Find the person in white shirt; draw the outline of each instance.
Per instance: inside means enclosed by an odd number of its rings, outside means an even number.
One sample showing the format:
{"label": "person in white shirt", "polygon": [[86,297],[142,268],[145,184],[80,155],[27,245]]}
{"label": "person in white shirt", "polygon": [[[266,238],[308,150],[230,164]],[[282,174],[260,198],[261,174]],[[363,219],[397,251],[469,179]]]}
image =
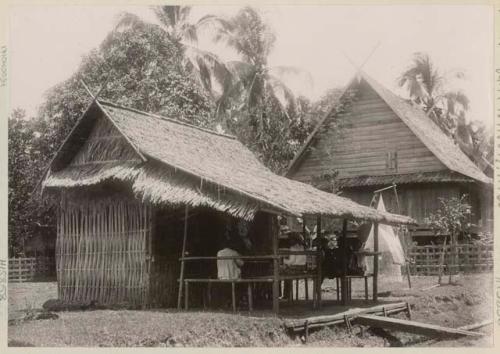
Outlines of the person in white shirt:
{"label": "person in white shirt", "polygon": [[[239,259],[218,259],[217,262],[218,278],[226,280],[239,279],[241,278],[241,268],[244,264],[243,260]],[[234,245],[229,242],[226,247],[217,252],[217,257],[237,257],[241,255],[234,249]]]}
{"label": "person in white shirt", "polygon": [[[299,266],[305,266],[307,261],[306,254],[302,255],[291,255],[283,260],[283,263],[287,266],[292,266],[290,267]],[[296,251],[304,251],[304,247],[298,234],[292,232],[289,237],[290,243],[289,251],[295,252]]]}
{"label": "person in white shirt", "polygon": [[[307,256],[304,254],[298,255],[292,254],[283,259],[284,273],[293,274],[297,272],[304,272],[306,267],[307,260]],[[293,252],[300,251],[304,251],[305,249],[300,236],[297,232],[291,232],[288,234],[289,246],[288,250]],[[291,294],[292,282],[291,280],[284,280],[283,294],[281,298],[287,298]]]}

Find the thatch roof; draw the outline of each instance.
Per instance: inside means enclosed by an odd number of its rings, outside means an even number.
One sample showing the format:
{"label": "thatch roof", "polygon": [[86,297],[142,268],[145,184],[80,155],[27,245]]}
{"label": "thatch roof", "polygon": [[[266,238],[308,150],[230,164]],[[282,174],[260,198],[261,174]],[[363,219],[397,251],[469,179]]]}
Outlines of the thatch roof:
{"label": "thatch roof", "polygon": [[[255,156],[234,137],[220,134],[163,117],[120,106],[104,101],[96,101],[78,123],[81,127],[75,127],[57,155],[43,183],[44,188],[66,188],[88,186],[115,179],[130,182],[133,190],[137,195],[152,203],[187,204],[194,206],[208,206],[250,220],[258,210],[295,215],[319,215],[365,219],[387,223],[414,223],[410,217],[378,212],[374,209],[360,205],[348,199],[318,190],[311,186],[276,175],[260,163]],[[129,159],[125,162],[93,163],[74,165],[70,161],[82,145],[82,132],[88,137],[91,133],[88,122],[95,121],[96,107],[104,118],[109,120],[137,153],[137,159]]]}
{"label": "thatch roof", "polygon": [[[434,155],[450,170],[471,178],[477,181],[489,184],[493,183],[492,179],[488,177],[471,161],[454,141],[442,131],[434,121],[428,117],[423,110],[391,92],[365,73],[359,70],[358,74],[361,80],[365,80],[368,84],[385,102],[393,111]],[[301,149],[289,166],[288,171],[292,171],[296,167],[309,146],[314,141],[314,137],[322,126],[328,116],[327,114],[319,123],[308,138],[305,145]],[[353,85],[357,80],[353,80],[348,86]]]}

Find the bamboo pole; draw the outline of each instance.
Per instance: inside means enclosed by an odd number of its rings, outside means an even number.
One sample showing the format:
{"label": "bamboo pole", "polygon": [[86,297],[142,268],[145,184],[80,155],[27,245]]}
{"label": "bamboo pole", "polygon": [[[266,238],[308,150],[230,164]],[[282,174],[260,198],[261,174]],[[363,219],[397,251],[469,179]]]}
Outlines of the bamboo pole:
{"label": "bamboo pole", "polygon": [[343,219],[342,234],[342,238],[343,242],[342,247],[342,267],[341,290],[341,301],[343,305],[347,305],[348,296],[348,292],[347,275],[348,271],[347,262],[347,219]]}
{"label": "bamboo pole", "polygon": [[152,205],[148,205],[149,210],[148,229],[147,239],[148,245],[148,254],[147,252],[148,257],[147,280],[148,284],[147,291],[147,295],[148,299],[147,300],[148,306],[150,306],[152,302],[151,285],[152,287],[152,273],[154,265],[153,264],[154,260],[153,255],[153,239],[156,220],[155,210]]}
{"label": "bamboo pole", "polygon": [[440,257],[440,259],[438,271],[438,284],[441,285],[442,283],[442,278],[444,263],[444,258],[445,258],[447,242],[448,236],[445,236]]}
{"label": "bamboo pole", "polygon": [[379,245],[379,229],[378,227],[379,225],[376,221],[374,224],[374,251],[375,253],[374,258],[373,279],[373,300],[375,303],[378,299],[378,277],[379,265],[378,261],[379,261],[378,257]]}
{"label": "bamboo pole", "polygon": [[280,284],[279,283],[279,269],[278,246],[278,232],[274,230],[273,225],[273,220],[271,215],[268,215],[268,220],[269,224],[268,227],[268,231],[271,235],[272,239],[273,257],[273,286],[272,290],[273,296],[273,312],[277,315],[279,312],[279,288]]}
{"label": "bamboo pole", "polygon": [[61,212],[60,208],[57,208],[56,221],[56,237],[55,254],[56,270],[57,284],[57,288],[58,298],[61,299],[61,294],[60,273],[60,255],[61,231],[60,218],[61,220],[60,214]]}
{"label": "bamboo pole", "polygon": [[[317,275],[316,290],[317,308],[321,309],[321,298],[322,276],[322,251],[320,248],[317,257]],[[322,222],[321,215],[317,215],[317,235],[318,241],[320,241],[322,237]]]}
{"label": "bamboo pole", "polygon": [[88,273],[88,281],[87,283],[89,288],[88,293],[88,297],[95,300],[99,303],[104,303],[102,287],[102,271],[103,267],[100,263],[101,257],[103,251],[102,247],[107,240],[108,235],[106,234],[100,237],[94,233],[91,229],[93,221],[93,215],[92,211],[94,207],[92,202],[88,202],[86,206],[85,213],[87,215],[86,228],[86,237],[88,246],[87,251],[88,255],[87,260],[88,258],[87,264],[89,268]]}
{"label": "bamboo pole", "polygon": [[71,229],[70,233],[71,237],[70,238],[71,242],[70,243],[70,247],[69,251],[71,263],[70,264],[70,278],[71,286],[70,301],[73,302],[75,301],[76,285],[76,278],[75,274],[76,262],[76,251],[74,248],[76,242],[75,241],[76,228],[75,221],[74,208],[70,208],[70,221]]}
{"label": "bamboo pole", "polygon": [[[183,287],[184,275],[185,261],[181,259],[181,265],[179,281],[178,294],[177,308],[180,310],[181,309],[182,291]],[[181,258],[185,257],[186,247],[187,231],[188,223],[188,219],[189,207],[187,203],[185,207],[184,224],[183,240],[182,249],[182,253]]]}
{"label": "bamboo pole", "polygon": [[96,241],[96,249],[98,253],[96,261],[99,268],[99,282],[97,291],[99,292],[103,302],[107,302],[109,297],[110,291],[110,253],[112,237],[117,231],[117,224],[116,220],[117,212],[117,201],[108,200],[109,210],[109,214],[108,218],[109,228],[109,233],[103,238],[99,237]]}

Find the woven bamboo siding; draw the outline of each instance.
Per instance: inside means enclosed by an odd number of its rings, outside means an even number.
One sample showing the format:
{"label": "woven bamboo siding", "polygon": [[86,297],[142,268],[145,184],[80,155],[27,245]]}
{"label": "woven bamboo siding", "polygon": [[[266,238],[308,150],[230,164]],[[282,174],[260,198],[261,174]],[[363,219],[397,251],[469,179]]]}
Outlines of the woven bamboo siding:
{"label": "woven bamboo siding", "polygon": [[78,201],[78,205],[69,203],[59,209],[58,217],[56,254],[59,298],[64,301],[75,303],[87,303],[94,301],[100,304],[112,304],[125,303],[133,305],[144,305],[148,303],[149,289],[149,245],[151,225],[151,207],[128,199],[105,198],[100,200]]}

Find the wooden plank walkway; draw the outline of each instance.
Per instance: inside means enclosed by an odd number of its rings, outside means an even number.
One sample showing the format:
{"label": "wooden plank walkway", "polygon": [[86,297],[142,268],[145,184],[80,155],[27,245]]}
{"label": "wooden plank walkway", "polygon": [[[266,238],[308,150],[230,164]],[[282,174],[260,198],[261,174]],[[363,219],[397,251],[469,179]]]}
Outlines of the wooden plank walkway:
{"label": "wooden plank walkway", "polygon": [[452,328],[412,321],[372,315],[358,315],[353,320],[354,323],[364,325],[399,331],[420,335],[443,338],[446,337],[458,337],[463,336],[480,337],[485,335],[482,333],[469,331],[460,329]]}
{"label": "wooden plank walkway", "polygon": [[410,316],[409,306],[407,302],[399,302],[397,303],[392,303],[363,308],[353,308],[346,311],[330,315],[317,316],[290,320],[285,321],[285,326],[289,331],[298,332],[308,329],[318,328],[333,325],[340,324],[364,314],[388,315],[406,311]]}

